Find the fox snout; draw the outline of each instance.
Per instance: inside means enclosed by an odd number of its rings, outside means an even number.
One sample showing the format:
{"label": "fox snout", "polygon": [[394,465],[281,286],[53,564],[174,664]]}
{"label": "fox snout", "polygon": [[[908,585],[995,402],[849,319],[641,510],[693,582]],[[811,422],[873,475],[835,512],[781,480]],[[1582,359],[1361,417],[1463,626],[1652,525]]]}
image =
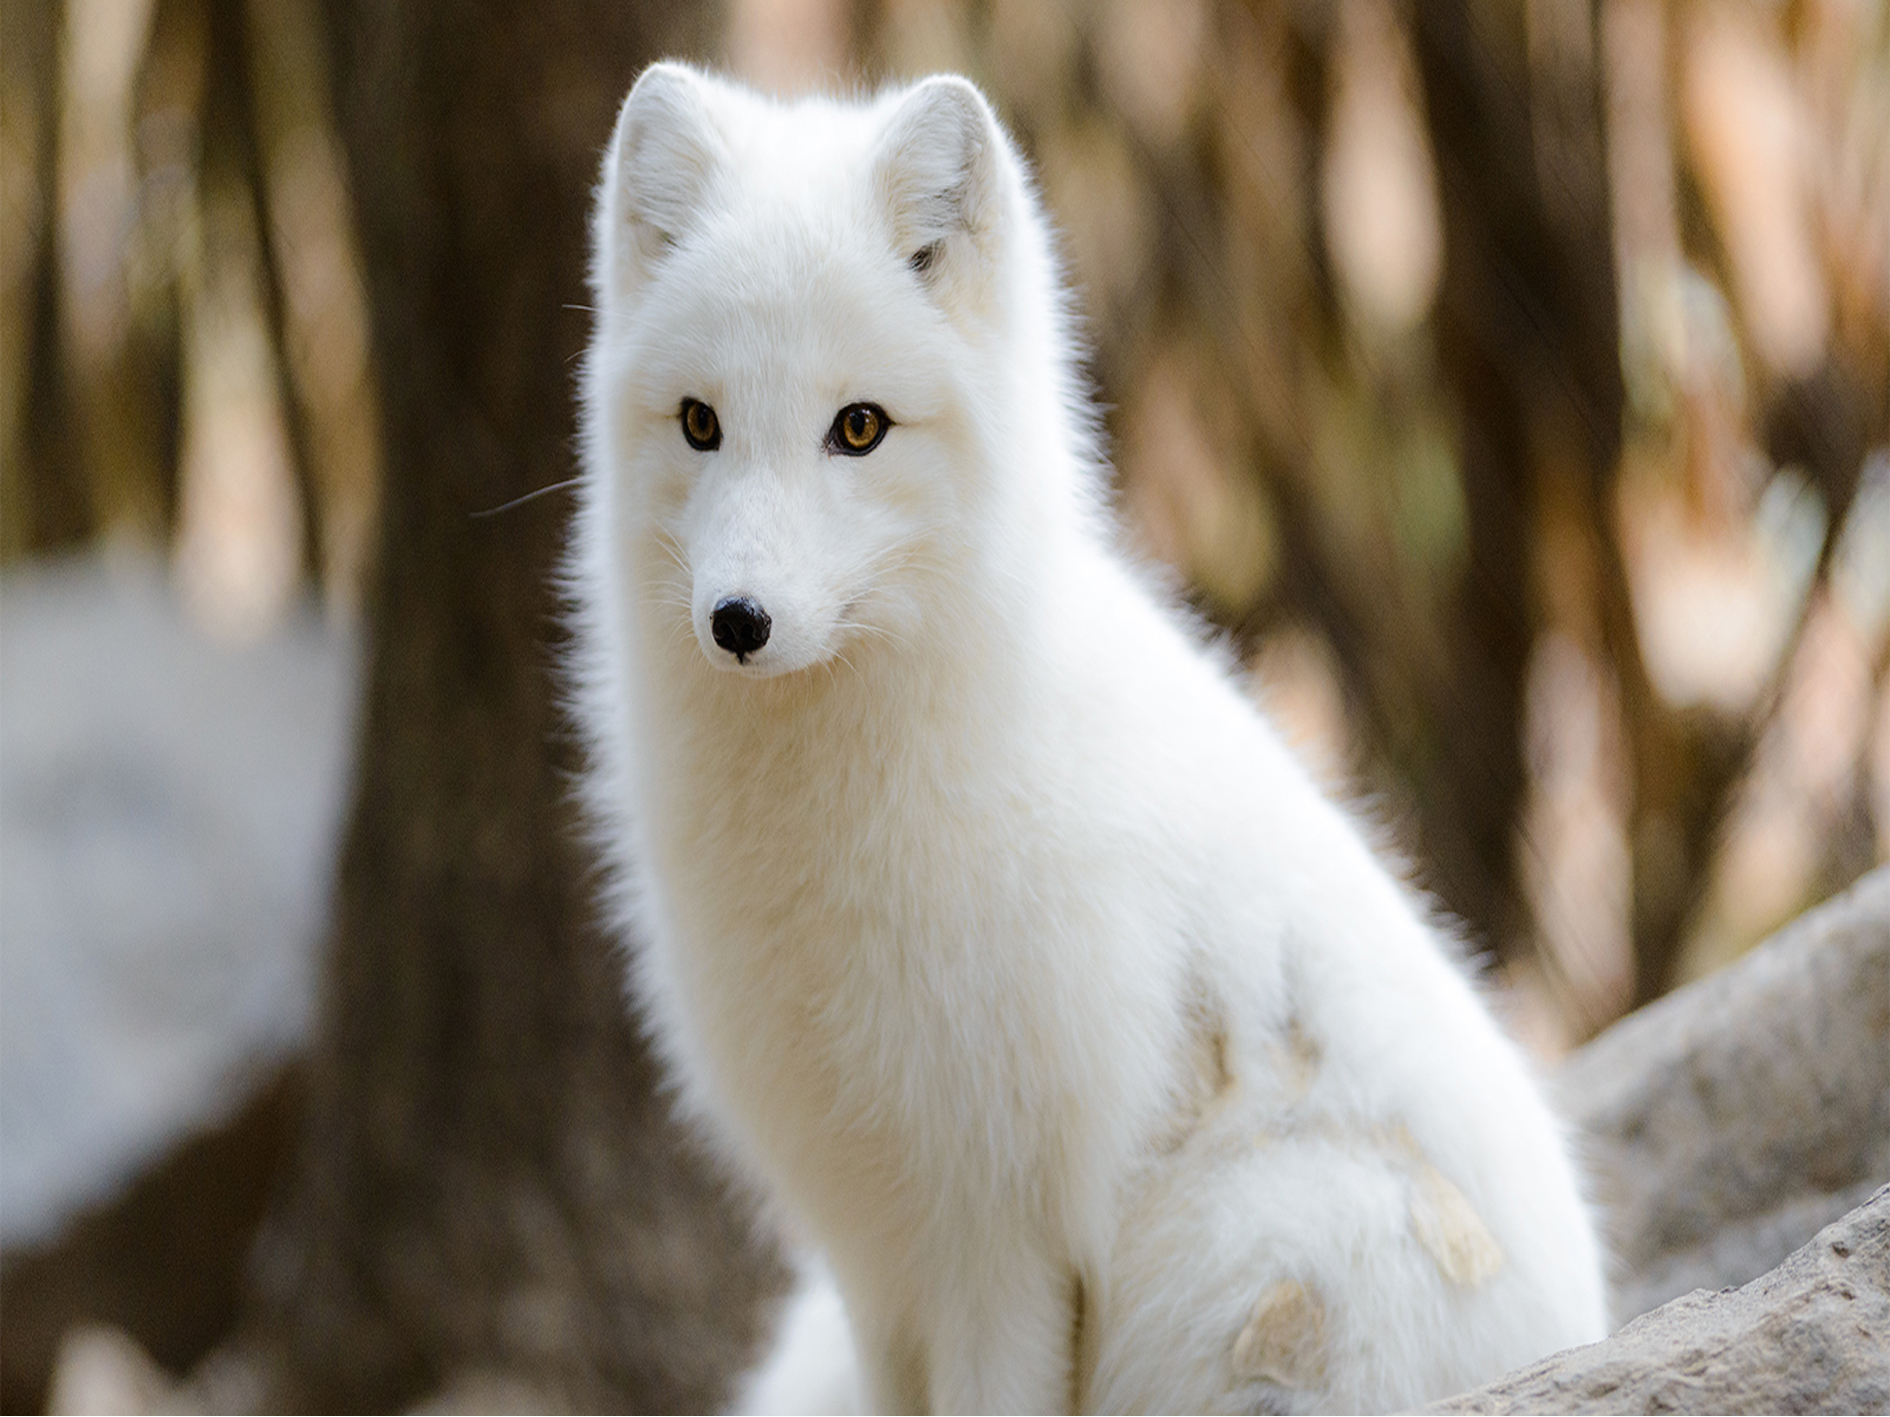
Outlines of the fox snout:
{"label": "fox snout", "polygon": [[830,652],[835,607],[845,588],[820,552],[824,542],[834,539],[829,527],[802,502],[780,496],[768,480],[749,478],[730,482],[681,544],[693,584],[688,592],[691,624],[699,650],[714,671],[752,678],[772,678],[804,669],[825,659]]}
{"label": "fox snout", "polygon": [[859,578],[852,561],[863,534],[832,506],[822,488],[795,487],[777,474],[726,476],[698,487],[692,525],[679,538],[679,567],[689,574],[688,604],[691,627],[699,650],[714,671],[750,678],[774,678],[806,669],[830,659],[843,628],[843,609],[856,597]]}
{"label": "fox snout", "polygon": [[699,585],[692,617],[695,641],[712,670],[745,676],[769,678],[792,672],[821,657],[821,639],[817,624],[811,624],[807,606],[792,584],[780,584],[780,577],[732,567],[729,573],[710,575],[706,586]]}
{"label": "fox snout", "polygon": [[749,656],[764,647],[768,641],[772,625],[771,618],[758,602],[747,596],[725,596],[717,602],[710,616],[712,637],[718,647],[735,656],[737,664],[745,664]]}

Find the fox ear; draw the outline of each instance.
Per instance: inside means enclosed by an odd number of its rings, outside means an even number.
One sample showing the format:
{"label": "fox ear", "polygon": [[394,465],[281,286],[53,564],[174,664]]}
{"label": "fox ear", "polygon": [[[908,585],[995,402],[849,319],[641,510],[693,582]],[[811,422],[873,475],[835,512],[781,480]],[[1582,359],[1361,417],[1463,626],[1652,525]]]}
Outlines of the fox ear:
{"label": "fox ear", "polygon": [[601,298],[621,298],[630,295],[693,222],[715,174],[727,160],[727,148],[705,104],[704,82],[692,69],[674,63],[656,63],[645,69],[624,101],[604,164],[593,228],[594,283]]}
{"label": "fox ear", "polygon": [[961,248],[988,257],[1001,222],[1004,139],[984,98],[968,80],[943,74],[917,84],[898,107],[880,141],[873,180],[901,256],[928,281],[938,277]]}

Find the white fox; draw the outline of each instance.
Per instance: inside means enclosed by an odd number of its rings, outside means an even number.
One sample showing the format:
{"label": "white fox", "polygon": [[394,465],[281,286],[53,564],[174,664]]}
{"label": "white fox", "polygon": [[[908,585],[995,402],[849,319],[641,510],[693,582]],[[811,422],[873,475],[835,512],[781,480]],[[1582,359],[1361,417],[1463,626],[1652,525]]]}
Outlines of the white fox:
{"label": "white fox", "polygon": [[588,791],[614,864],[638,994],[685,1107],[832,1270],[873,1407],[887,1411],[1370,1410],[1419,1405],[1559,1348],[1604,1336],[1602,1260],[1562,1139],[1529,1074],[1412,900],[1302,772],[1213,651],[1113,545],[1093,411],[1075,366],[1068,300],[1025,167],[972,84],[942,76],[862,102],[777,102],[683,66],[657,64],[627,97],[604,166],[594,225],[595,330],[583,376],[583,478],[569,576],[579,627],[578,709],[595,753]]}

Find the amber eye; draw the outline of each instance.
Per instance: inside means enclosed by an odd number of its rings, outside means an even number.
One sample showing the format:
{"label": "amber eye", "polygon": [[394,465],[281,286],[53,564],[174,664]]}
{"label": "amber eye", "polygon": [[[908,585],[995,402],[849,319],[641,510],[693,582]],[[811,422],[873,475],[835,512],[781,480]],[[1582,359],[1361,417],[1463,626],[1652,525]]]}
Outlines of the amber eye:
{"label": "amber eye", "polygon": [[684,398],[680,412],[683,432],[690,446],[698,450],[709,451],[720,446],[722,435],[717,416],[712,407],[694,398]]}
{"label": "amber eye", "polygon": [[854,403],[840,410],[828,434],[827,445],[829,451],[850,456],[862,456],[870,452],[880,443],[892,421],[878,405],[870,403]]}

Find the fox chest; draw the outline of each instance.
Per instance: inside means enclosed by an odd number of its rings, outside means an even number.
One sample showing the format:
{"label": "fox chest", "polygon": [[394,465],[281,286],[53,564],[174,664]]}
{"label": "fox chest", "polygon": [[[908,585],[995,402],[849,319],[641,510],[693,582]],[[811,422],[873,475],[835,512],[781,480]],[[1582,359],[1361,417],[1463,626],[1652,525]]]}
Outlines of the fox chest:
{"label": "fox chest", "polygon": [[1036,1053],[1054,1046],[1038,1013],[1050,962],[1031,959],[1026,940],[1041,939],[1052,924],[990,881],[966,881],[957,889],[910,869],[869,869],[864,862],[821,863],[788,841],[737,858],[728,872],[702,861],[672,876],[677,978],[686,988],[686,1005],[729,1063],[759,1074],[787,1070],[795,1085],[836,1102],[854,1079],[908,1095],[935,1087],[960,1095],[977,1086],[978,1057],[1017,1051],[1021,1040],[1037,1040]]}
{"label": "fox chest", "polygon": [[914,837],[890,828],[855,836],[805,821],[792,830],[780,823],[731,823],[672,841],[662,871],[669,930],[662,943],[679,1029],[693,1040],[718,1108],[776,1172],[795,1171],[808,1189],[824,1186],[837,1174],[876,1175],[894,1189],[922,1174],[930,1187],[953,1175],[972,1188],[1016,1184],[1077,1144],[1089,1099],[1122,1057],[1107,1044],[1138,1033],[1112,1017],[1108,972],[1097,968],[1113,929],[1094,899],[1054,887],[1052,870],[1029,849],[977,851],[941,832]]}

